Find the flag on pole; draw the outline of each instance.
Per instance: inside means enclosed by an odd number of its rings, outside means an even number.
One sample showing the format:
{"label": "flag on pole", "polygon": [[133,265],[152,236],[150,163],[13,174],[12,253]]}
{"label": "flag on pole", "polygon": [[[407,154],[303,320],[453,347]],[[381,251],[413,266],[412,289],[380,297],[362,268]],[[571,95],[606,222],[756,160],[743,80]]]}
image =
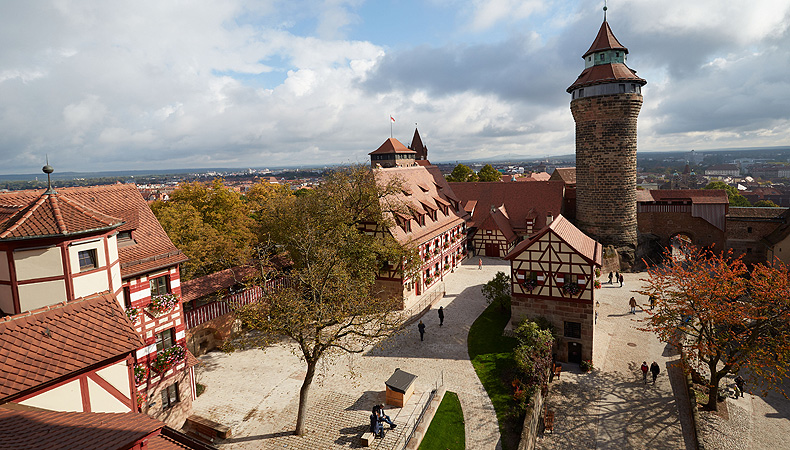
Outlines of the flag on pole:
{"label": "flag on pole", "polygon": [[395,123],[395,119],[391,116],[390,115],[391,122],[394,123]]}

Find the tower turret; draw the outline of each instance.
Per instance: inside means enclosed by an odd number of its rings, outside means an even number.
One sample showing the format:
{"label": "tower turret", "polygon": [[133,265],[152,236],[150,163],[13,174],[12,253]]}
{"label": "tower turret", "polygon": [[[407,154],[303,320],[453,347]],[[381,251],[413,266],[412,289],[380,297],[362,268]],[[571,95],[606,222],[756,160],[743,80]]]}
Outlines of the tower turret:
{"label": "tower turret", "polygon": [[637,119],[642,103],[641,87],[647,83],[625,64],[628,49],[618,42],[605,18],[598,33],[589,49],[583,56],[586,66],[577,79],[566,91],[572,95],[570,107],[576,124],[576,166],[577,188],[576,213],[577,225],[584,232],[605,246],[612,246],[619,251],[622,269],[630,267],[634,262],[637,241],[636,188]]}

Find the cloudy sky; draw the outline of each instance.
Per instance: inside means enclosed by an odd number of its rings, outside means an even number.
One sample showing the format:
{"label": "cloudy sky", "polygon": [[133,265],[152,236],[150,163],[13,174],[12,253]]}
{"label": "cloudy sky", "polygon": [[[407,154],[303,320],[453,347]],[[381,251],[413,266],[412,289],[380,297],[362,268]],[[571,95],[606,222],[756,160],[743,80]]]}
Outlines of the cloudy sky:
{"label": "cloudy sky", "polygon": [[[0,173],[36,173],[47,155],[58,171],[234,167],[265,167],[362,162],[390,135],[390,114],[395,118],[394,136],[408,145],[416,122],[433,161],[451,161],[517,155],[529,158],[574,152],[574,133],[566,89],[583,70],[582,54],[588,49],[601,24],[603,2],[566,0],[299,0],[137,1],[0,0]],[[630,50],[628,64],[647,80],[639,123],[639,151],[790,145],[790,0],[683,0],[610,0],[608,20],[617,38]]]}

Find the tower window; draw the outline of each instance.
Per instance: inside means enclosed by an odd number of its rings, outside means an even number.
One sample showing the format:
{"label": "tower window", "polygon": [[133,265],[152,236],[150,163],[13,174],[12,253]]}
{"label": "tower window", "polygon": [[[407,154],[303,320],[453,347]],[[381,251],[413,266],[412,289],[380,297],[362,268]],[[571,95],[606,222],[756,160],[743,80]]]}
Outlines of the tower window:
{"label": "tower window", "polygon": [[588,57],[588,61],[591,61],[592,57],[590,57],[592,56]]}
{"label": "tower window", "polygon": [[80,268],[81,271],[89,270],[93,269],[97,267],[97,255],[95,249],[88,249],[90,250],[79,251],[78,256]]}
{"label": "tower window", "polygon": [[625,93],[625,84],[619,84],[619,92],[621,93]]}
{"label": "tower window", "polygon": [[619,57],[619,52],[616,52],[615,55],[617,57]]}

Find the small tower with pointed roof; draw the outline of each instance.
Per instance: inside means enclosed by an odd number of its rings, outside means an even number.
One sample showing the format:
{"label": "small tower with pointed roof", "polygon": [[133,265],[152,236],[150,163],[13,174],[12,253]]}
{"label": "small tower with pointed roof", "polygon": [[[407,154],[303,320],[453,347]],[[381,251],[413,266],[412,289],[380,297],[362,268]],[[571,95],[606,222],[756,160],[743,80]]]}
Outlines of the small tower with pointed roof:
{"label": "small tower with pointed roof", "polygon": [[416,160],[427,160],[427,147],[423,143],[417,128],[415,128],[414,137],[413,135],[412,141],[409,147],[412,150],[416,152]]}
{"label": "small tower with pointed roof", "polygon": [[415,159],[417,154],[414,150],[409,149],[396,139],[392,138],[388,138],[378,149],[370,153],[371,161],[371,168],[377,168],[408,167],[416,165]]}
{"label": "small tower with pointed roof", "polygon": [[628,51],[615,37],[604,15],[604,20],[593,43],[583,56],[586,66],[577,79],[566,91],[572,95],[570,107],[576,124],[576,179],[577,185],[576,218],[578,227],[586,234],[606,246],[612,246],[618,250],[622,268],[626,269],[634,263],[637,239],[636,191],[637,118],[642,105],[641,87],[647,83],[625,64]]}

